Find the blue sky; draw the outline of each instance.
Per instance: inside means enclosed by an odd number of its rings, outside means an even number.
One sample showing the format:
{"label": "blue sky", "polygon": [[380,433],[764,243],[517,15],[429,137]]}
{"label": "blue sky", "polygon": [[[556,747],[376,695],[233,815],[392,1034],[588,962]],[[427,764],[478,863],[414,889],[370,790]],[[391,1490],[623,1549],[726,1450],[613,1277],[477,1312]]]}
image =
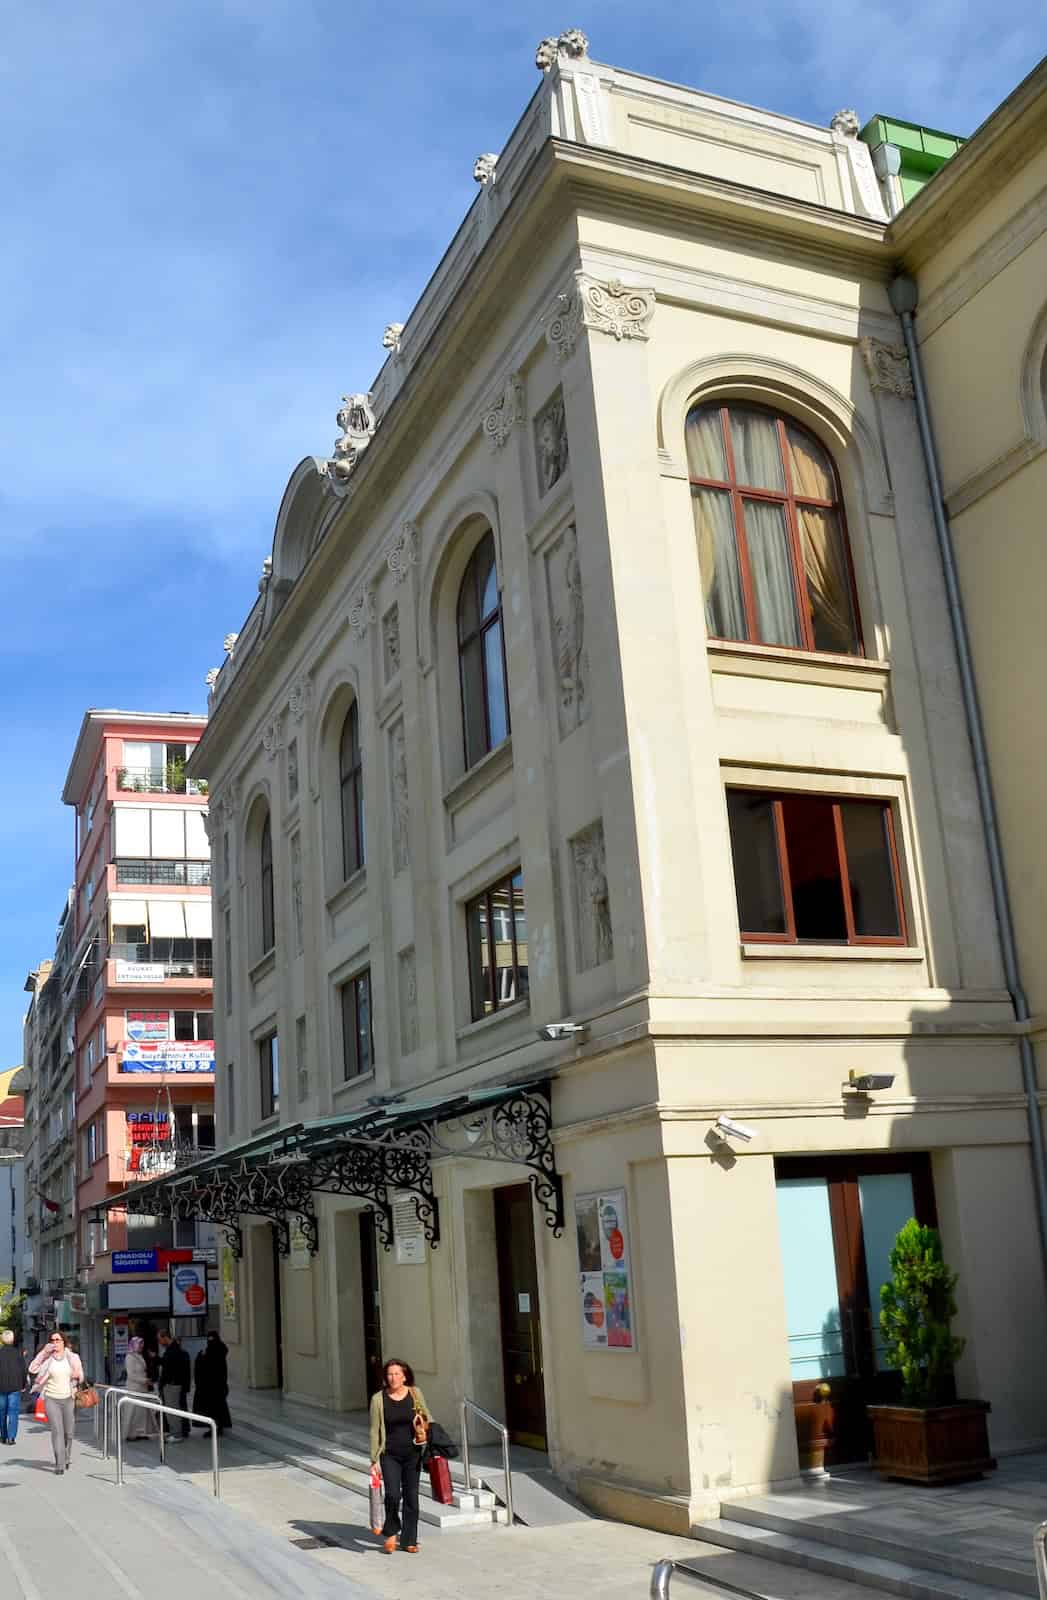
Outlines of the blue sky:
{"label": "blue sky", "polygon": [[340,394],[366,388],[380,364],[383,326],[405,318],[475,192],[471,166],[478,151],[500,148],[537,83],[532,51],[541,36],[579,25],[591,35],[593,57],[822,123],[847,104],[865,117],[879,110],[965,134],[1036,64],[1040,26],[1027,0],[999,0],[973,21],[963,0],[926,0],[921,8],[804,0],[731,8],[614,0],[600,4],[424,5],[397,0],[186,0],[164,7],[119,0],[40,1],[7,10],[0,73],[0,342],[4,355],[0,528],[4,579],[0,736],[0,1066],[20,1060],[25,973],[49,953],[72,864],[72,819],[58,796],[85,707],[204,710],[204,674],[249,608],[285,481],[300,457],[330,448]]}

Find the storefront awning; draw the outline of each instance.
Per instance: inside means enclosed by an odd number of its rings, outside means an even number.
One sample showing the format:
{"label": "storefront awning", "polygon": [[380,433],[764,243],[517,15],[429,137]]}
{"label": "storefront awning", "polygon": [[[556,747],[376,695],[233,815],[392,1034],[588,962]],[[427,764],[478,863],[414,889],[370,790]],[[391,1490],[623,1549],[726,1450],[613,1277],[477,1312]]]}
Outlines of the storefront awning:
{"label": "storefront awning", "polygon": [[303,1232],[313,1253],[318,1246],[314,1193],[352,1194],[369,1202],[385,1249],[393,1248],[393,1197],[409,1194],[430,1246],[436,1248],[440,1237],[439,1211],[432,1181],[432,1161],[445,1157],[485,1159],[529,1167],[533,1191],[554,1236],[559,1237],[564,1227],[563,1187],[554,1162],[548,1083],[545,1079],[497,1085],[412,1100],[405,1095],[376,1097],[353,1113],[289,1125],[208,1156],[179,1171],[136,1185],[107,1200],[100,1209],[121,1209],[136,1214],[212,1221],[223,1227],[236,1254],[242,1250],[240,1216],[260,1214],[275,1224],[280,1252],[289,1254],[291,1221]]}

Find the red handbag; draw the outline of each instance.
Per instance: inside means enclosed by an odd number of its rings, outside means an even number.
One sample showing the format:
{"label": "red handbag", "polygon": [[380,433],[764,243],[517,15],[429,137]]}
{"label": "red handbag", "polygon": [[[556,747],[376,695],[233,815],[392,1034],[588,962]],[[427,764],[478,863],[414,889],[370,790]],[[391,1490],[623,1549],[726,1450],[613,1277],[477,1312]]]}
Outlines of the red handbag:
{"label": "red handbag", "polygon": [[453,1503],[453,1494],[449,1463],[445,1457],[433,1454],[428,1459],[428,1470],[433,1498],[440,1504],[449,1505]]}

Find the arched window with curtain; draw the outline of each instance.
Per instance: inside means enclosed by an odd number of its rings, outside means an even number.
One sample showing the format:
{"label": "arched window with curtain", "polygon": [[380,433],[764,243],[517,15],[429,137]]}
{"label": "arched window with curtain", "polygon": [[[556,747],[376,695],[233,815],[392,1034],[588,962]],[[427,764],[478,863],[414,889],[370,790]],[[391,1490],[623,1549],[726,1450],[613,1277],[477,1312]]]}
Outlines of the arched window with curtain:
{"label": "arched window with curtain", "polygon": [[832,460],[820,442],[791,418],[751,404],[715,402],[696,406],[687,418],[686,445],[708,632],[711,638],[762,643],[814,651],[860,655],[862,647],[854,582],[838,480]]}
{"label": "arched window with curtain", "polygon": [[271,820],[268,813],[262,825],[259,842],[259,887],[262,941],[262,954],[267,953],[275,947],[274,887]]}
{"label": "arched window with curtain", "polygon": [[364,865],[365,855],[364,814],[358,704],[354,699],[343,721],[339,747],[339,778],[343,873],[346,881]]}
{"label": "arched window with curtain", "polygon": [[458,597],[457,624],[466,768],[470,767],[507,738],[510,729],[501,605],[496,569],[493,533],[489,529],[473,551],[464,575]]}

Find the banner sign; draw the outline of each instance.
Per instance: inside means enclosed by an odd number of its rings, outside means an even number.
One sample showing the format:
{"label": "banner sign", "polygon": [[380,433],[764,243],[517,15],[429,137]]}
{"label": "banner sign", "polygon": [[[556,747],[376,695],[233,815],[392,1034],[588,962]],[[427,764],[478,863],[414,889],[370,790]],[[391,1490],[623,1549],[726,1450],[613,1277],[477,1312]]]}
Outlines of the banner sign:
{"label": "banner sign", "polygon": [[170,1031],[170,1014],[166,1011],[127,1011],[126,1016],[126,1031],[128,1039],[136,1041],[167,1041]]}
{"label": "banner sign", "polygon": [[128,1274],[146,1272],[155,1272],[157,1268],[157,1250],[153,1249],[138,1250],[112,1251],[111,1265],[113,1274]]}
{"label": "banner sign", "polygon": [[214,1072],[214,1041],[144,1041],[127,1040],[122,1047],[119,1071],[129,1073],[153,1073],[160,1072],[193,1074]]}
{"label": "banner sign", "polygon": [[206,1263],[188,1263],[168,1267],[171,1316],[201,1316],[206,1314],[208,1307],[208,1283]]}
{"label": "banner sign", "polygon": [[169,1141],[171,1137],[171,1125],[166,1112],[142,1111],[127,1111],[126,1116],[127,1132],[130,1143],[134,1146]]}
{"label": "banner sign", "polygon": [[115,983],[136,982],[161,985],[166,981],[166,970],[163,963],[140,963],[117,959],[115,963]]}
{"label": "banner sign", "polygon": [[588,1350],[606,1349],[633,1350],[636,1346],[633,1321],[630,1255],[625,1189],[616,1189],[597,1194],[579,1195],[575,1201],[576,1232],[579,1267],[583,1349]]}

